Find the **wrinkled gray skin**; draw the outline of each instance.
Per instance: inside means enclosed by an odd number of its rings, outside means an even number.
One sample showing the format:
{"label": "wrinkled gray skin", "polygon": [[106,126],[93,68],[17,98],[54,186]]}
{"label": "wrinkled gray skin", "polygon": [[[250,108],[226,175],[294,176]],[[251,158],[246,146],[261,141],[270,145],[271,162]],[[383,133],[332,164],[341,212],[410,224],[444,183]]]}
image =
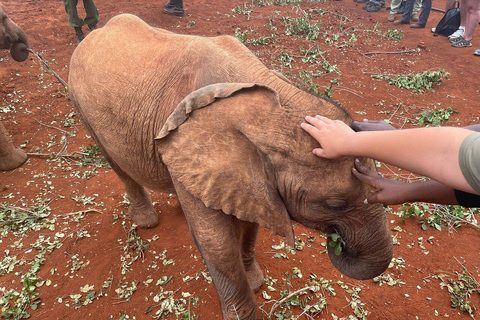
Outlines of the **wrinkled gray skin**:
{"label": "wrinkled gray skin", "polygon": [[[10,49],[10,53],[13,59],[20,62],[26,60],[29,53],[27,49],[29,45],[27,37],[24,31],[11,20],[5,13],[4,6],[0,2],[0,16],[1,20],[0,29],[0,49]],[[26,154],[22,150],[14,148],[8,133],[0,122],[0,170],[4,171],[16,168],[25,162],[27,158]]]}
{"label": "wrinkled gray skin", "polygon": [[[353,158],[335,161],[325,160],[314,156],[310,151],[319,144],[299,127],[305,116],[319,114],[351,123],[351,119],[345,111],[328,101],[312,96],[294,87],[284,78],[269,70],[235,38],[226,36],[211,38],[179,35],[150,27],[133,15],[120,15],[110,20],[104,28],[95,31],[79,45],[72,56],[69,79],[69,91],[73,102],[106,158],[123,181],[131,203],[130,214],[134,222],[141,227],[154,227],[158,222],[158,217],[144,187],[165,192],[176,192],[193,237],[205,260],[218,292],[224,319],[258,319],[254,293],[262,285],[263,274],[255,258],[255,243],[260,225],[286,238],[291,246],[294,241],[291,219],[309,227],[329,232],[339,231],[345,242],[345,248],[339,257],[328,247],[328,254],[335,267],[348,276],[359,279],[374,278],[386,269],[392,257],[392,240],[382,205],[363,204],[368,191],[351,173]],[[363,164],[374,170],[373,160],[362,159]]]}

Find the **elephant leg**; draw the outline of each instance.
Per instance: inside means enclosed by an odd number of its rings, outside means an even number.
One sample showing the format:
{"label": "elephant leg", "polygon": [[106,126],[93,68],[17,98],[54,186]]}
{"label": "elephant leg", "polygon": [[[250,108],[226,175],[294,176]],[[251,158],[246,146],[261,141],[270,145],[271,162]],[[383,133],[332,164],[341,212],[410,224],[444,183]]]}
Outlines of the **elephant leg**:
{"label": "elephant leg", "polygon": [[173,179],[174,185],[193,238],[201,253],[216,287],[220,301],[224,320],[252,320],[257,319],[257,311],[255,297],[249,285],[246,272],[243,263],[240,241],[242,233],[242,228],[239,220],[220,211],[208,208],[199,200],[190,195],[177,180]]}
{"label": "elephant leg", "polygon": [[144,187],[139,184],[133,179],[111,158],[103,147],[98,141],[98,140],[94,134],[92,135],[98,146],[101,152],[112,168],[122,181],[124,185],[130,203],[129,210],[129,214],[135,224],[142,228],[151,228],[158,225],[158,215],[152,204],[150,195],[147,192]]}
{"label": "elephant leg", "polygon": [[15,169],[21,165],[27,160],[27,156],[23,150],[14,148],[14,147],[8,133],[2,124],[0,122],[0,170],[4,171],[9,170]]}
{"label": "elephant leg", "polygon": [[263,283],[263,279],[264,279],[262,270],[255,257],[255,244],[257,239],[259,228],[258,224],[245,221],[239,221],[241,228],[241,239],[242,257],[247,276],[248,281],[251,288],[254,292],[258,291]]}

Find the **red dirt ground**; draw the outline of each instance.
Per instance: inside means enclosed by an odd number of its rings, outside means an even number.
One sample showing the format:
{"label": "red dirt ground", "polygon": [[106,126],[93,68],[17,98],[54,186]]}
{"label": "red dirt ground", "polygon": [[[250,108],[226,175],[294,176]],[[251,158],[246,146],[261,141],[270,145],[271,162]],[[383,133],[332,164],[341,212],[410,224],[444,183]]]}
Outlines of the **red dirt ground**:
{"label": "red dirt ground", "polygon": [[[160,308],[160,302],[154,298],[162,289],[156,282],[163,276],[174,277],[163,288],[174,292],[173,297],[178,300],[184,292],[187,310],[203,319],[219,319],[221,315],[215,288],[201,274],[205,266],[192,240],[175,195],[153,194],[155,206],[160,213],[160,226],[149,230],[137,230],[137,234],[149,243],[150,248],[122,274],[122,260],[137,256],[134,251],[125,250],[127,233],[122,226],[131,227],[123,201],[124,187],[111,169],[89,165],[79,166],[79,159],[55,157],[60,152],[72,154],[93,143],[77,117],[68,115],[75,111],[62,94],[61,86],[33,55],[24,63],[15,63],[5,50],[0,53],[1,121],[12,136],[14,144],[32,153],[53,154],[52,158],[33,156],[19,169],[0,173],[0,202],[16,207],[31,206],[38,199],[47,200],[51,209],[50,219],[55,218],[53,231],[46,229],[15,234],[1,228],[0,248],[9,256],[24,261],[0,277],[0,291],[22,290],[21,276],[29,270],[31,261],[48,239],[62,243],[47,253],[37,275],[41,282],[37,289],[41,302],[37,310],[27,309],[33,319],[151,319]],[[388,11],[368,13],[352,0],[312,2],[302,1],[301,9],[322,8],[324,15],[312,13],[313,20],[323,20],[319,40],[311,41],[283,34],[282,16],[298,17],[301,13],[294,5],[255,7],[249,16],[231,11],[243,1],[223,0],[199,0],[185,3],[186,13],[182,18],[163,14],[163,2],[140,0],[96,1],[101,17],[100,27],[116,14],[133,13],[152,25],[180,33],[205,36],[233,35],[238,26],[243,31],[251,28],[264,37],[274,32],[278,41],[270,45],[249,46],[270,68],[292,74],[290,79],[299,83],[298,70],[309,68],[299,57],[298,48],[317,44],[323,50],[325,59],[340,69],[340,74],[328,74],[314,80],[322,93],[332,78],[339,78],[340,84],[334,87],[333,99],[339,101],[357,119],[389,119],[397,126],[413,126],[406,120],[414,119],[422,110],[453,107],[459,112],[450,118],[448,125],[460,126],[478,123],[480,102],[477,70],[480,59],[471,54],[480,44],[478,32],[474,35],[474,48],[452,48],[444,37],[432,37],[430,30],[442,16],[439,12],[432,12],[427,28],[416,30],[401,25],[404,37],[401,41],[381,37],[395,27],[387,22]],[[281,290],[295,291],[304,287],[311,273],[332,281],[336,296],[324,289],[319,292],[325,296],[327,305],[320,314],[300,315],[299,319],[362,318],[361,311],[370,319],[432,319],[436,318],[467,319],[469,314],[451,306],[450,296],[437,275],[452,278],[465,267],[472,277],[480,279],[479,232],[473,227],[422,231],[417,219],[409,218],[404,226],[399,218],[391,212],[388,216],[394,234],[400,244],[394,246],[394,257],[405,260],[385,272],[403,282],[392,286],[343,277],[331,264],[322,245],[325,240],[319,232],[295,225],[296,236],[311,245],[294,254],[287,253],[288,259],[274,258],[275,253],[286,253],[271,247],[285,240],[262,228],[257,246],[258,260],[265,273],[278,280],[274,292],[267,291],[266,285],[256,294],[258,305],[268,313],[274,304],[263,297],[263,290],[277,301]],[[73,29],[69,26],[62,2],[52,0],[4,1],[7,12],[29,35],[32,48],[43,56],[63,79],[67,79],[70,57],[76,46]],[[415,94],[372,78],[367,73],[408,74],[442,67],[451,74],[450,78],[424,94]],[[71,295],[82,294],[81,301],[92,291],[104,294],[85,306],[75,307]],[[123,284],[130,286],[132,282],[138,282],[137,288],[129,300],[119,298],[115,290]],[[291,69],[281,66],[276,58],[282,50],[296,57]],[[399,52],[417,48],[418,52],[407,54],[369,54],[369,52]],[[478,291],[472,297],[471,306],[480,306]],[[264,25],[270,18],[277,28],[276,32]],[[83,204],[72,199],[90,197],[91,203]],[[294,320],[302,311],[299,307],[292,307]],[[362,289],[355,298],[351,295],[353,287]],[[294,266],[301,270],[303,279],[294,274]],[[182,317],[171,314],[159,318],[174,319]],[[434,7],[443,8],[445,3],[434,1]],[[357,42],[347,42],[354,31]],[[72,214],[87,209],[96,209],[85,214]],[[113,279],[108,287],[101,288],[107,279]],[[198,307],[193,306],[193,297],[198,297]],[[344,282],[348,287],[338,285],[338,281]],[[73,134],[62,140],[67,132]],[[175,264],[165,263],[172,258]]]}

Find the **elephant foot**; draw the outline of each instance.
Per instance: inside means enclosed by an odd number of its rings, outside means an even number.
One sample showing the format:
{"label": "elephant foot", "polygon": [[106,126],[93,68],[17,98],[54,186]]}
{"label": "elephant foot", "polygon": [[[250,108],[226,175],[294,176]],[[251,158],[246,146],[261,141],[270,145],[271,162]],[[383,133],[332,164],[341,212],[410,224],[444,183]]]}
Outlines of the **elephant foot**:
{"label": "elephant foot", "polygon": [[253,262],[248,265],[249,266],[245,265],[245,269],[249,285],[253,292],[255,292],[259,291],[264,281],[264,277],[261,268],[255,258]]}
{"label": "elephant foot", "polygon": [[20,149],[16,149],[12,148],[12,151],[5,155],[0,156],[0,170],[5,171],[14,169],[18,167],[24,163],[27,159],[27,155],[24,151]]}
{"label": "elephant foot", "polygon": [[151,203],[147,205],[139,206],[135,206],[131,205],[130,207],[129,214],[133,221],[138,227],[145,228],[152,228],[158,225],[159,220],[158,215]]}

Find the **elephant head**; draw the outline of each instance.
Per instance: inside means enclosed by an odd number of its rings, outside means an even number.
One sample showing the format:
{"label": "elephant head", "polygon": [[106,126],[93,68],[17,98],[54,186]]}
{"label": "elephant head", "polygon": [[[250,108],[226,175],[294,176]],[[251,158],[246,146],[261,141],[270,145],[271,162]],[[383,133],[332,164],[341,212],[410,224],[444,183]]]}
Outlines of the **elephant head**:
{"label": "elephant head", "polygon": [[28,47],[29,49],[29,44],[28,39],[24,31],[8,17],[4,10],[4,6],[0,2],[0,16],[1,20],[0,29],[0,49],[10,49],[11,57],[16,61],[21,62],[26,60],[29,54]]}
{"label": "elephant head", "polygon": [[[295,245],[291,218],[308,227],[340,235],[343,240],[343,251],[335,253],[333,247],[328,247],[328,254],[335,267],[348,276],[359,279],[368,279],[380,274],[389,266],[393,253],[392,242],[383,208],[380,204],[364,204],[368,189],[350,173],[354,159],[348,158],[337,161],[316,158],[310,151],[316,146],[316,141],[303,131],[299,125],[307,113],[288,109],[280,104],[278,94],[272,89],[263,85],[235,83],[220,83],[198,89],[184,99],[170,116],[156,137],[158,147],[171,176],[182,184],[195,198],[202,200],[205,206],[235,216],[239,219],[256,223],[286,237],[290,246]],[[352,121],[346,113],[339,109],[332,111],[344,116],[343,121]],[[361,159],[364,165],[374,169],[373,160]]]}

